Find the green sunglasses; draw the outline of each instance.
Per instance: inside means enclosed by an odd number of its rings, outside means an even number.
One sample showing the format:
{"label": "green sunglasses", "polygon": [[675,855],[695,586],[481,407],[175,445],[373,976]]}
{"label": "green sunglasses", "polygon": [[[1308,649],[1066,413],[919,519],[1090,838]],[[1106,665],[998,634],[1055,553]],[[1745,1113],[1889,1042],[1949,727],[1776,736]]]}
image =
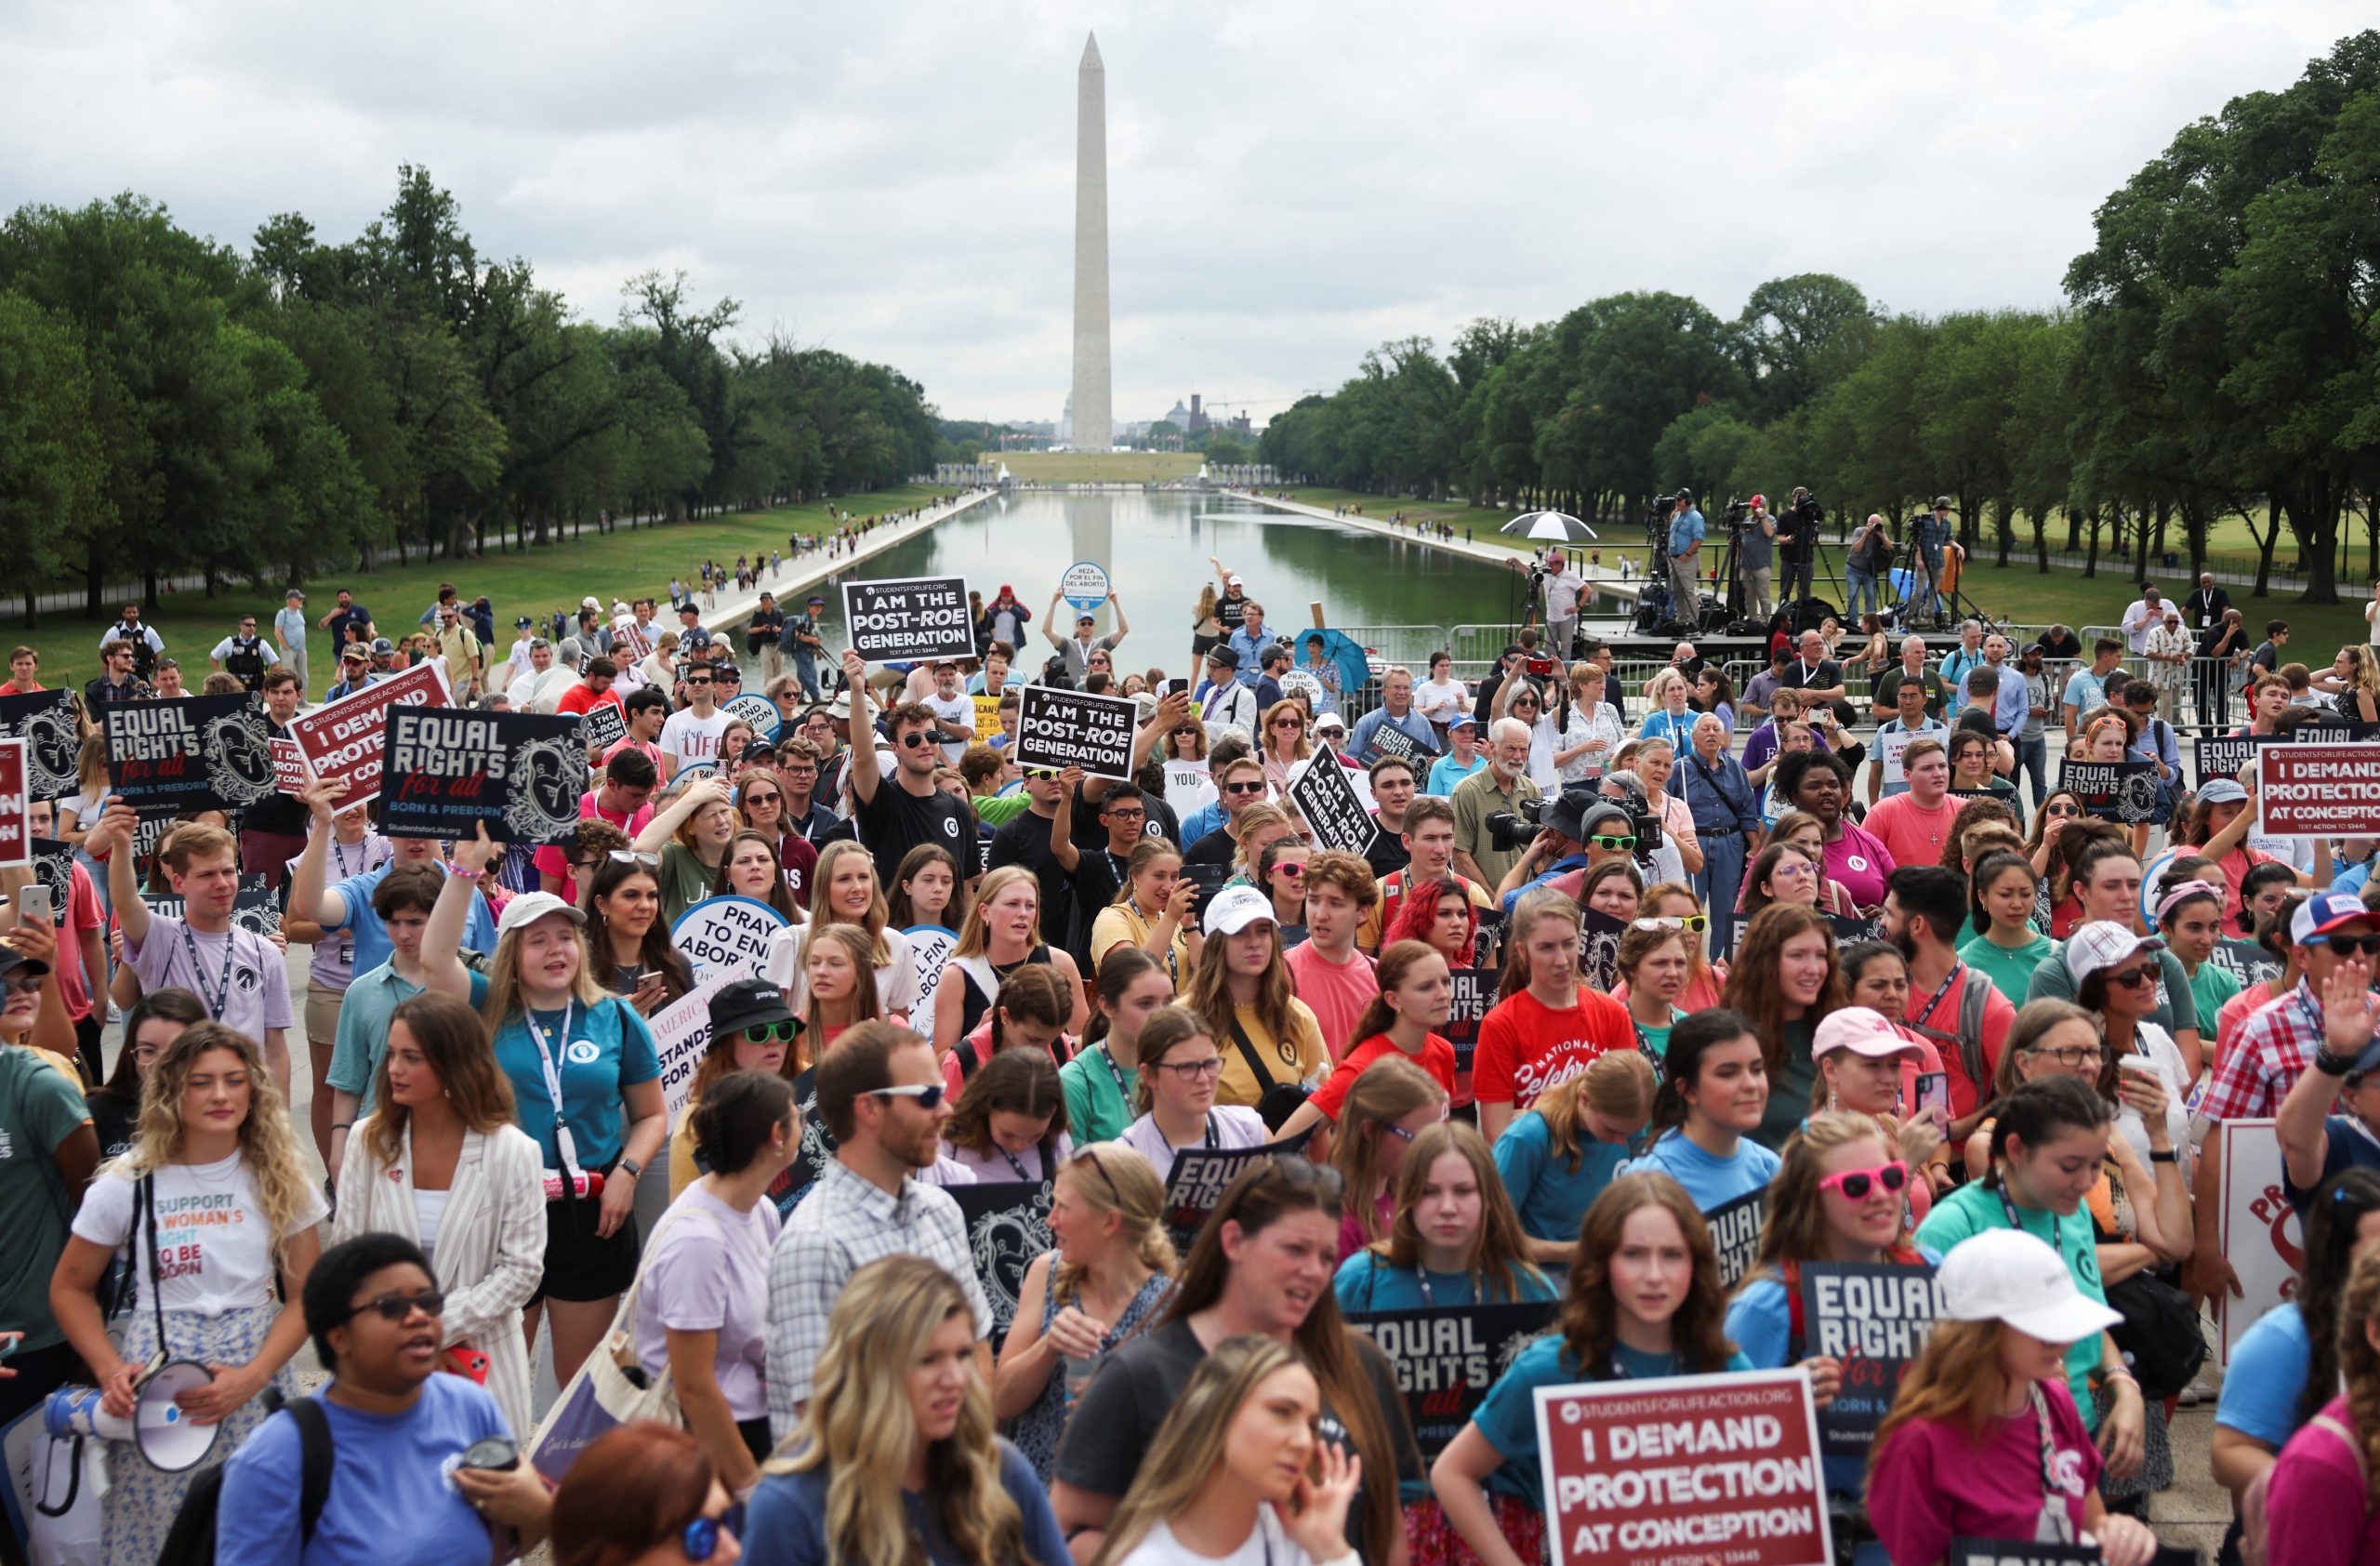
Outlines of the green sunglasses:
{"label": "green sunglasses", "polygon": [[797,1021],[787,1021],[743,1029],[747,1041],[755,1044],[779,1042],[790,1044],[799,1036],[800,1025]]}
{"label": "green sunglasses", "polygon": [[1595,834],[1587,839],[1592,844],[1608,851],[1633,851],[1639,841],[1635,835],[1620,835]]}

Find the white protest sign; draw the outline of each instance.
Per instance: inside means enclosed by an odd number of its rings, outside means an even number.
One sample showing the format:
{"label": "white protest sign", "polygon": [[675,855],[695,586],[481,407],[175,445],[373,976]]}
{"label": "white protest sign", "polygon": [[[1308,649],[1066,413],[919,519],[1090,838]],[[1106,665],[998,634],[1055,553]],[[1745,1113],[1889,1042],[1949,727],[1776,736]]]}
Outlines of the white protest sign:
{"label": "white protest sign", "polygon": [[685,1108],[695,1072],[710,1041],[709,1002],[725,985],[758,972],[724,967],[703,978],[689,993],[648,1018],[659,1063],[668,1115],[673,1123]]}
{"label": "white protest sign", "polygon": [[2217,1296],[2217,1309],[2221,1329],[2218,1362],[2225,1363],[2248,1327],[2271,1307],[2295,1297],[2304,1245],[2302,1225],[2283,1191],[2283,1166],[2273,1119],[2226,1120],[2219,1128],[2222,1139],[2220,1251],[2238,1277],[2244,1297]]}
{"label": "white protest sign", "polygon": [[933,1014],[939,981],[957,942],[956,933],[938,925],[919,924],[903,931],[910,943],[913,967],[918,979],[919,999],[913,1018],[931,1019]]}
{"label": "white protest sign", "polygon": [[1139,725],[1139,708],[1131,698],[1088,694],[1035,685],[1023,687],[1018,733],[1012,753],[1019,768],[1061,770],[1078,765],[1088,776],[1125,782],[1130,777],[1132,750]]}
{"label": "white protest sign", "polygon": [[672,942],[693,965],[698,979],[722,970],[757,973],[765,962],[771,937],[788,923],[775,909],[756,899],[739,896],[714,896],[689,906],[671,928]]}
{"label": "white protest sign", "polygon": [[1165,803],[1181,817],[1185,817],[1216,802],[1218,793],[1206,760],[1172,760],[1163,763]]}
{"label": "white protest sign", "polygon": [[848,644],[869,662],[918,661],[945,657],[964,658],[975,656],[972,620],[964,577],[949,577],[847,581],[841,585]]}

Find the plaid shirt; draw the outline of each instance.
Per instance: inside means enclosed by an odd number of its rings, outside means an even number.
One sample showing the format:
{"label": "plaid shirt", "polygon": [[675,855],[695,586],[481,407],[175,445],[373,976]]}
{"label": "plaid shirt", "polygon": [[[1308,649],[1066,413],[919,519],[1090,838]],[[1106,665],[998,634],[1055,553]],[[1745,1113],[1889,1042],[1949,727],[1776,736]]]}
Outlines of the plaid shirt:
{"label": "plaid shirt", "polygon": [[2302,980],[2294,990],[2258,1008],[2242,1026],[2237,1042],[2223,1057],[2214,1074],[2200,1112],[2214,1121],[2273,1116],[2289,1090],[2308,1068],[2322,1042],[2322,1012],[2311,985]]}
{"label": "plaid shirt", "polygon": [[962,1284],[974,1314],[977,1337],[991,1335],[993,1318],[972,1262],[965,1223],[955,1200],[940,1188],[907,1180],[897,1196],[852,1172],[839,1159],[826,1162],[813,1190],[789,1214],[772,1254],[768,1279],[766,1377],[772,1434],[780,1440],[795,1427],[799,1410],[810,1398],[813,1374],[826,1337],[830,1312],[845,1282],[861,1267],[888,1256],[913,1254],[940,1264]]}

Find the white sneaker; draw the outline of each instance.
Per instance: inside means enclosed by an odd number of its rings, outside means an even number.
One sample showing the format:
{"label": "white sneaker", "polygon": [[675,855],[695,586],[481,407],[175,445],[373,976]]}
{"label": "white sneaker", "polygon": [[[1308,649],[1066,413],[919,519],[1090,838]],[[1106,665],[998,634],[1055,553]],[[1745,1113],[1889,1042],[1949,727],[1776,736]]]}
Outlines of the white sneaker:
{"label": "white sneaker", "polygon": [[2218,1388],[2207,1379],[2202,1370],[2178,1396],[2178,1405],[2184,1407],[2196,1407],[2204,1402],[2214,1402],[2218,1397]]}

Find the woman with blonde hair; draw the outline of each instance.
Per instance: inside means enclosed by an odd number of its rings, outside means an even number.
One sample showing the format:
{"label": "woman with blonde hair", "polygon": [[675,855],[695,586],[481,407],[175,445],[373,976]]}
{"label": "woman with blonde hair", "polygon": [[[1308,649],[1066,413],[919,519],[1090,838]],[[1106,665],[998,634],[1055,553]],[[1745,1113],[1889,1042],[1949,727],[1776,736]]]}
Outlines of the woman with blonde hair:
{"label": "woman with blonde hair", "polygon": [[1271,1339],[1244,1335],[1225,1342],[1201,1362],[1156,1436],[1138,1476],[1120,1505],[1092,1566],[1177,1566],[1188,1560],[1241,1560],[1256,1544],[1263,1560],[1282,1566],[1352,1566],[1358,1560],[1342,1535],[1361,1479],[1361,1460],[1318,1439],[1322,1400],[1316,1378],[1292,1347]]}
{"label": "woman with blonde hair", "polygon": [[1314,754],[1304,711],[1295,701],[1285,699],[1275,703],[1263,715],[1259,758],[1270,785],[1277,792],[1287,790],[1291,771]]}
{"label": "woman with blonde hair", "polygon": [[531,1378],[521,1316],[543,1272],[547,1230],[541,1161],[536,1143],[516,1125],[512,1086],[496,1067],[481,1015],[453,996],[425,992],[400,1002],[390,1016],[374,1096],[376,1109],[356,1127],[339,1174],[333,1243],[371,1232],[391,1233],[418,1245],[431,1259],[446,1305],[441,1320],[445,1351],[477,1351],[488,1360],[483,1383],[515,1432],[532,1429]]}
{"label": "woman with blonde hair", "polygon": [[802,998],[800,1003],[799,1029],[786,1068],[797,1074],[815,1066],[843,1031],[859,1023],[884,1019],[878,985],[872,981],[867,964],[870,950],[865,927],[841,923],[816,930],[802,954]]}
{"label": "woman with blonde hair", "polygon": [[1015,1441],[1045,1482],[1054,1467],[1057,1444],[1080,1382],[1102,1359],[1151,1322],[1170,1295],[1179,1258],[1163,1225],[1164,1188],[1146,1160],[1118,1145],[1081,1147],[1059,1166],[1051,1195],[1049,1223],[1055,1245],[1029,1263],[1020,1287],[1016,1316],[1001,1348],[994,1382],[995,1416],[1010,1422]]}
{"label": "woman with blonde hair", "polygon": [[1027,965],[1049,966],[1058,976],[1066,994],[1065,1027],[1078,1032],[1089,1018],[1079,972],[1069,953],[1044,941],[1039,929],[1040,883],[1035,872],[1022,864],[996,868],[984,876],[935,990],[932,1036],[938,1055],[945,1056],[986,1018],[1007,977]]}
{"label": "woman with blonde hair", "polygon": [[730,843],[741,827],[729,784],[714,774],[681,781],[671,800],[655,813],[633,838],[633,851],[660,856],[655,875],[663,894],[663,920],[673,926],[688,907],[709,896],[725,865]]}
{"label": "woman with blonde hair", "polygon": [[1448,1092],[1420,1066],[1400,1055],[1379,1057],[1361,1072],[1340,1104],[1329,1141],[1329,1161],[1346,1186],[1346,1207],[1339,1240],[1338,1262],[1384,1237],[1395,1214],[1395,1184],[1416,1137],[1448,1117]]}
{"label": "woman with blonde hair", "polygon": [[1205,942],[1195,912],[1200,896],[1197,883],[1181,874],[1183,861],[1179,848],[1164,838],[1144,837],[1127,856],[1122,885],[1110,904],[1097,912],[1092,924],[1091,953],[1095,968],[1118,946],[1136,946],[1164,964],[1169,980],[1177,991],[1185,985]]}
{"label": "woman with blonde hair", "polygon": [[974,1368],[974,1318],[967,1294],[943,1267],[906,1254],[875,1261],[853,1273],[833,1306],[802,1420],[767,1464],[747,1505],[745,1561],[750,1566],[903,1566],[922,1559],[935,1566],[1062,1566],[1068,1554],[1040,1482],[1023,1454],[997,1433],[991,1396]]}
{"label": "woman with blonde hair", "polygon": [[1542,1266],[1564,1266],[1574,1247],[1581,1218],[1630,1155],[1630,1145],[1647,1123],[1658,1087],[1655,1062],[1639,1053],[1614,1052],[1596,1058],[1586,1070],[1548,1090],[1511,1123],[1492,1146],[1493,1161],[1526,1237],[1529,1259]]}
{"label": "woman with blonde hair", "polygon": [[[139,1127],[132,1150],[103,1167],[87,1188],[49,1284],[50,1311],[100,1387],[106,1413],[129,1421],[139,1385],[155,1357],[199,1361],[214,1370],[212,1382],[177,1400],[192,1423],[221,1426],[213,1460],[227,1458],[267,1416],[260,1396],[269,1386],[295,1394],[286,1362],[308,1337],[298,1298],[320,1249],[324,1206],[287,1114],[254,1042],[211,1020],[189,1027],[165,1047],[144,1082]],[[102,1545],[106,1566],[152,1566],[192,1477],[157,1469],[129,1442],[107,1445],[110,1481],[102,1506]],[[95,1294],[120,1249],[130,1254],[139,1302],[124,1321],[121,1349],[111,1336]],[[170,1254],[176,1262],[170,1275],[160,1274],[158,1259]],[[276,1279],[289,1306],[275,1300]]]}
{"label": "woman with blonde hair", "polygon": [[881,1015],[906,1025],[923,995],[911,942],[903,932],[889,925],[888,910],[870,852],[857,842],[840,841],[822,848],[813,876],[809,923],[772,934],[762,974],[786,991],[788,1004],[800,1005],[808,949],[817,931],[840,924],[858,927],[866,938]]}

